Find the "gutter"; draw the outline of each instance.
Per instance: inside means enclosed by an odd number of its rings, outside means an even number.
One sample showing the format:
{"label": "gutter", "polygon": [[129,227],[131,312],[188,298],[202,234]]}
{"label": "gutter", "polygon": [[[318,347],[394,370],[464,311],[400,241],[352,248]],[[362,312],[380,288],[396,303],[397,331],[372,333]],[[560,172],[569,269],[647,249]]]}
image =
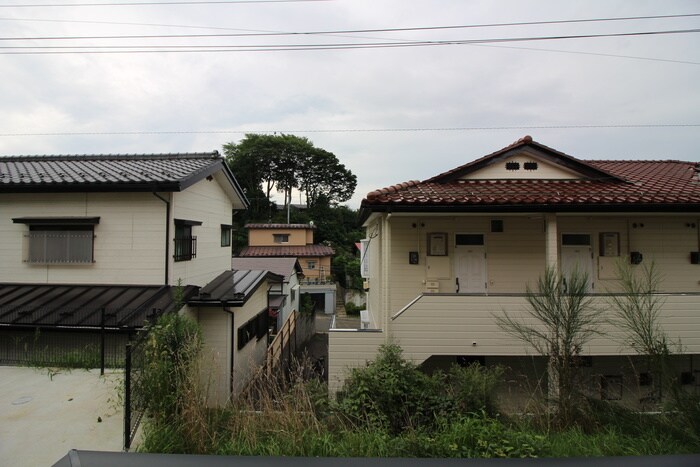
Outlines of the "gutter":
{"label": "gutter", "polygon": [[230,370],[229,385],[229,397],[233,396],[233,387],[234,365],[235,352],[236,346],[234,342],[236,334],[235,323],[235,316],[234,312],[227,307],[224,301],[222,301],[221,304],[223,311],[229,313],[231,316],[231,342],[230,361],[230,365],[229,372]]}
{"label": "gutter", "polygon": [[170,201],[165,199],[155,192],[152,194],[166,204],[166,223],[165,246],[165,266],[164,270],[165,276],[165,286],[169,285],[169,260],[170,250],[169,246],[170,232],[170,216],[171,206]]}

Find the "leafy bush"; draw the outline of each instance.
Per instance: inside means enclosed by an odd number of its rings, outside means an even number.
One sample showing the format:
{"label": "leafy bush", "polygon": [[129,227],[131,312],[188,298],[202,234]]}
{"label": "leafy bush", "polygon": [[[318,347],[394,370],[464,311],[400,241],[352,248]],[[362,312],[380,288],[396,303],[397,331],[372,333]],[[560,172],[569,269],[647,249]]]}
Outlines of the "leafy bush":
{"label": "leafy bush", "polygon": [[376,360],[361,368],[353,369],[343,388],[338,394],[338,411],[354,423],[385,429],[390,433],[396,434],[411,428],[433,427],[439,419],[445,416],[495,408],[490,394],[499,378],[500,370],[494,373],[490,370],[473,367],[463,368],[455,366],[449,374],[439,372],[431,376],[425,374],[414,364],[403,358],[401,348],[394,344],[388,344],[380,347]]}
{"label": "leafy bush", "polygon": [[347,315],[358,316],[359,316],[361,310],[367,309],[365,305],[359,306],[353,303],[354,302],[349,302],[345,304],[345,310]]}
{"label": "leafy bush", "polygon": [[308,292],[301,295],[300,312],[305,315],[312,315],[315,310],[315,305],[311,296]]}

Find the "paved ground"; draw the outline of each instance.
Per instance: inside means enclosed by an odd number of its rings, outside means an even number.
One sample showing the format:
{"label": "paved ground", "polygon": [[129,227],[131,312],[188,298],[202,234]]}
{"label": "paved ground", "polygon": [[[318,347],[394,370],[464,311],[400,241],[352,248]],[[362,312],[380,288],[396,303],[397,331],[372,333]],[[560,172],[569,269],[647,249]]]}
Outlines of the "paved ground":
{"label": "paved ground", "polygon": [[[0,366],[0,465],[25,466],[50,466],[63,457],[71,449],[109,451],[121,451],[123,440],[123,404],[120,394],[122,372],[108,373],[102,378],[97,370],[58,370],[57,374],[45,369]],[[314,360],[324,357],[327,372],[328,334],[332,316],[318,313],[315,322],[316,334],[308,344],[308,352]],[[343,313],[336,316],[336,328],[359,328],[359,317],[346,317]]]}
{"label": "paved ground", "polygon": [[[328,333],[333,316],[332,314],[317,313],[315,317],[315,334],[303,348],[313,362],[318,362],[323,361],[324,365],[324,379],[327,379],[328,369]],[[360,325],[360,321],[359,316],[346,316],[343,309],[342,314],[336,314],[336,329],[357,329]]]}
{"label": "paved ground", "polygon": [[71,449],[113,451],[121,451],[123,441],[123,417],[122,400],[118,395],[123,373],[108,373],[101,378],[98,370],[60,370],[55,375],[46,369],[19,367],[0,367],[0,464],[10,466],[51,466]]}

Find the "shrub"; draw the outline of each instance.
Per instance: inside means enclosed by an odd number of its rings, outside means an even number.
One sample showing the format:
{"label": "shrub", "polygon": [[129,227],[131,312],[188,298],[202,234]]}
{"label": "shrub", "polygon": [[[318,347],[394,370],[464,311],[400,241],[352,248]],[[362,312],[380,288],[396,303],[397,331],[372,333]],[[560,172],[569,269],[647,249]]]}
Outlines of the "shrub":
{"label": "shrub", "polygon": [[159,318],[155,325],[150,328],[145,345],[144,366],[142,375],[134,387],[135,395],[143,402],[149,416],[155,419],[168,419],[179,414],[183,396],[191,390],[194,382],[199,377],[195,370],[196,364],[201,348],[201,332],[197,323],[192,319],[174,314],[167,314]]}
{"label": "shrub", "polygon": [[338,394],[338,411],[356,424],[384,429],[393,434],[400,433],[410,428],[434,427],[440,419],[449,415],[462,414],[494,407],[491,393],[500,375],[500,370],[493,374],[490,370],[473,367],[463,368],[456,366],[447,374],[438,372],[431,376],[426,375],[414,364],[403,358],[401,348],[393,343],[381,346],[376,360],[361,368],[353,369],[343,388]]}
{"label": "shrub", "polygon": [[502,367],[486,367],[477,363],[464,367],[453,365],[449,374],[449,384],[446,388],[450,395],[455,400],[458,410],[462,413],[478,412],[482,410],[489,414],[495,414],[497,409],[493,391],[502,379],[504,371]]}
{"label": "shrub", "polygon": [[367,309],[365,305],[359,306],[357,305],[352,302],[349,302],[345,304],[345,310],[347,315],[359,316],[361,310]]}

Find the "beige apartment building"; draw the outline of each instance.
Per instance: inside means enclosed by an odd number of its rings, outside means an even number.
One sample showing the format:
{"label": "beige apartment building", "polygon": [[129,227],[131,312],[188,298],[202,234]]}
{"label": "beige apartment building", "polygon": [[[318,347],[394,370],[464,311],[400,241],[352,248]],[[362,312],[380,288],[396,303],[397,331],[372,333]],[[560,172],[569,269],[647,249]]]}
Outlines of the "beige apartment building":
{"label": "beige apartment building", "polygon": [[[368,310],[361,330],[336,329],[329,332],[330,389],[339,388],[348,370],[374,357],[378,345],[390,342],[400,344],[408,358],[431,369],[470,362],[507,365],[512,371],[505,393],[516,395],[527,381],[537,381],[546,370],[546,362],[535,350],[498,327],[495,317],[504,311],[527,320],[526,285],[534,286],[547,266],[565,274],[577,268],[587,272],[595,304],[610,313],[606,295],[618,290],[616,267],[621,262],[637,269],[653,261],[664,277],[658,297],[664,302],[659,320],[671,340],[682,343],[682,354],[677,360],[678,380],[689,388],[700,384],[700,184],[700,163],[676,161],[583,161],[541,144],[528,136],[496,152],[423,181],[412,181],[373,191],[361,203],[362,216],[367,234],[362,243],[363,272],[368,290]],[[591,393],[606,399],[643,400],[646,396],[645,378],[635,352],[627,346],[621,331],[605,321],[600,323],[603,334],[594,338],[582,349]]]}

